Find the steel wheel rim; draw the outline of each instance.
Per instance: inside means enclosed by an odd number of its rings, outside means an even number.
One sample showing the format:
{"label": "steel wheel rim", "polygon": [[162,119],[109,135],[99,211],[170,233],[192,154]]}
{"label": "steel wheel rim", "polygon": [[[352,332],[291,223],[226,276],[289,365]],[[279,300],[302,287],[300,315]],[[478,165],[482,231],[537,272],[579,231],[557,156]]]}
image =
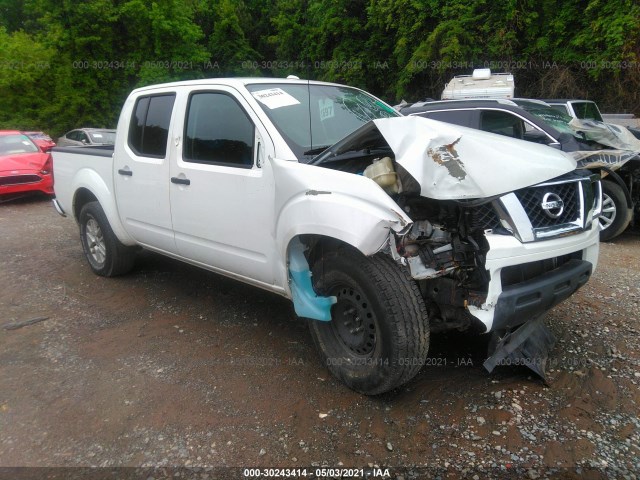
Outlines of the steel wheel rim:
{"label": "steel wheel rim", "polygon": [[85,232],[85,236],[89,253],[93,259],[98,264],[103,264],[106,258],[106,246],[103,234],[99,224],[94,218],[89,218],[86,224]]}
{"label": "steel wheel rim", "polygon": [[334,294],[338,299],[332,310],[332,325],[335,338],[353,355],[359,357],[371,357],[376,348],[377,332],[375,314],[371,305],[363,295],[355,289],[347,287],[337,289]]}
{"label": "steel wheel rim", "polygon": [[615,204],[612,198],[603,192],[602,209],[601,214],[599,218],[601,229],[603,230],[611,226],[615,219],[617,213]]}

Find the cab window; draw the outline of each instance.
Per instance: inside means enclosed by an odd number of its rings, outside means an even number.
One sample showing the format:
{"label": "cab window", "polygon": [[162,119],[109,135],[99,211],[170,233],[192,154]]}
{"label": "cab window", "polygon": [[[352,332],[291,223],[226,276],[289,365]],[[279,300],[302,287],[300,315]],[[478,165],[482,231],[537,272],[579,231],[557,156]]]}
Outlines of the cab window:
{"label": "cab window", "polygon": [[168,134],[175,97],[175,93],[158,95],[138,98],[133,112],[129,130],[128,141],[129,146],[137,155],[156,158],[162,158],[166,157]]}
{"label": "cab window", "polygon": [[191,95],[189,101],[184,135],[183,160],[187,162],[231,166],[243,168],[251,168],[253,164],[254,141],[255,135],[254,125],[244,110],[234,98],[226,93],[210,92],[198,92]]}

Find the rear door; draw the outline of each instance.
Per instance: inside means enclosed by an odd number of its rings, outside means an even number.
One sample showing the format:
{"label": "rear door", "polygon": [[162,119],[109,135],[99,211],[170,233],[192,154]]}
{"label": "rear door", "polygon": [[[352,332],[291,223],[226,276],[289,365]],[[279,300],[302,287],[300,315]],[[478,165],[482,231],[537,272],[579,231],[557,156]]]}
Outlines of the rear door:
{"label": "rear door", "polygon": [[176,243],[180,255],[204,265],[268,285],[274,285],[275,228],[274,209],[275,189],[273,175],[267,156],[274,155],[273,143],[265,128],[248,102],[232,87],[221,86],[202,89],[194,88],[181,97],[176,109],[184,117],[177,120],[173,135],[177,146],[176,159],[171,165],[171,207]]}
{"label": "rear door", "polygon": [[[119,213],[122,221],[129,234],[142,245],[170,253],[177,253],[173,230],[169,197],[170,157],[176,148],[169,141],[169,134],[176,96],[175,91],[160,91],[149,95],[144,95],[128,101],[124,108],[125,113],[120,121],[114,157],[114,182]],[[127,131],[128,119],[130,123]]]}

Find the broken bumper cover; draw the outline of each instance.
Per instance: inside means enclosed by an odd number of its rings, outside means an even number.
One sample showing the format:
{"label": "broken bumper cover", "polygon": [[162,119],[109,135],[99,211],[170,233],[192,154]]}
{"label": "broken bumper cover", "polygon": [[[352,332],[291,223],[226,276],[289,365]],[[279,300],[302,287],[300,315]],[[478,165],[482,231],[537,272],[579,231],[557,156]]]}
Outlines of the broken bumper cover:
{"label": "broken bumper cover", "polygon": [[[583,233],[540,242],[535,242],[523,244],[514,237],[488,234],[487,239],[490,247],[485,264],[491,278],[486,299],[481,306],[468,305],[469,312],[485,326],[485,332],[513,327],[524,323],[543,313],[570,296],[587,281],[596,267],[599,250],[599,228],[597,222],[593,222],[591,229]],[[504,268],[561,258],[568,255],[572,258],[564,262],[560,266],[519,283],[503,286],[502,273]]]}
{"label": "broken bumper cover", "polygon": [[495,350],[490,352],[490,356],[483,364],[490,374],[496,366],[526,366],[532,370],[546,382],[546,366],[549,353],[556,343],[556,339],[552,332],[545,326],[542,318],[537,318],[526,323],[513,332],[509,332],[497,342]]}
{"label": "broken bumper cover", "polygon": [[592,264],[585,260],[574,259],[555,269],[530,280],[504,288],[498,299],[495,307],[492,330],[509,329],[521,324],[528,319],[538,316],[542,314],[569,297],[589,280],[593,269]]}

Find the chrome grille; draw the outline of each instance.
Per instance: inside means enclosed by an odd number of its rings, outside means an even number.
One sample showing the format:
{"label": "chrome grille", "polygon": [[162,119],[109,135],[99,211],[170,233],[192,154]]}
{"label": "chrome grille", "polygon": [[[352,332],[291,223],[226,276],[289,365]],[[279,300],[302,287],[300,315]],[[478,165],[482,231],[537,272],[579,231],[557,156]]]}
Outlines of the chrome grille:
{"label": "chrome grille", "polygon": [[[580,215],[580,203],[578,182],[570,182],[527,188],[514,192],[520,201],[534,229],[541,228],[547,228],[576,221]],[[557,195],[563,202],[564,206],[561,214],[556,218],[552,218],[542,207],[544,197],[548,192]]]}
{"label": "chrome grille", "polygon": [[601,189],[599,176],[588,172],[577,170],[558,179],[521,189],[501,196],[499,200],[493,202],[502,224],[523,243],[549,239],[579,233],[592,228],[593,222],[599,214],[601,207]]}

